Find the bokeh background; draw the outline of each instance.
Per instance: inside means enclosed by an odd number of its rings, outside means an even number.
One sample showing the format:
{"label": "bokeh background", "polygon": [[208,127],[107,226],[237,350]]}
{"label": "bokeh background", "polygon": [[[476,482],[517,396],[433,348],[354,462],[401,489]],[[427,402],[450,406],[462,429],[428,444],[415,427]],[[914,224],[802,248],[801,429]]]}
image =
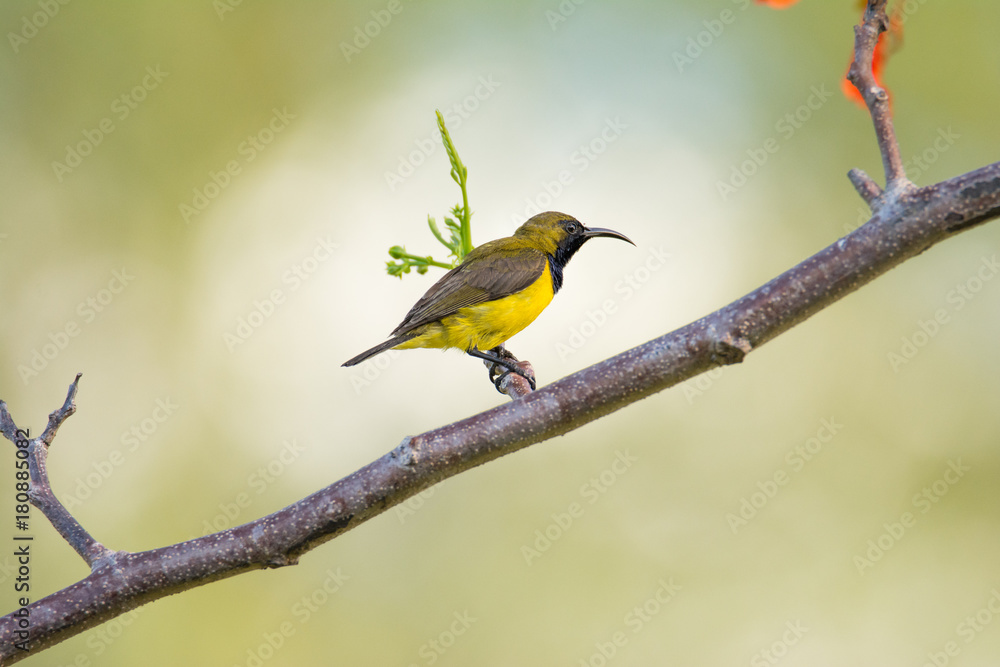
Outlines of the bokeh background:
{"label": "bokeh background", "polygon": [[[79,371],[78,412],[60,431],[49,460],[54,489],[97,539],[116,549],[146,551],[266,515],[352,472],[412,435],[502,403],[479,363],[454,352],[410,351],[347,370],[340,363],[386,336],[439,273],[392,279],[383,270],[389,245],[442,255],[424,224],[459,201],[435,127],[434,109],[442,109],[469,172],[475,243],[506,235],[535,210],[556,209],[632,236],[638,247],[596,240],[572,260],[562,293],[532,327],[509,342],[546,383],[680,326],[746,293],[864,222],[867,210],[844,176],[852,166],[882,176],[869,118],[839,93],[858,13],[854,0],[807,0],[780,12],[740,0],[616,2],[119,2],[95,4],[15,0],[0,6],[0,133],[0,393],[20,426],[40,430]],[[635,404],[587,427],[451,479],[303,557],[299,566],[243,575],[150,604],[26,661],[30,665],[842,665],[993,664],[1000,648],[1000,420],[1000,279],[996,263],[1000,229],[995,222],[931,249],[732,366]],[[990,0],[906,1],[903,45],[886,67],[902,152],[914,181],[926,185],[996,161],[1000,144],[1000,5]],[[38,598],[86,576],[86,567],[35,511],[31,597]],[[13,525],[13,447],[7,447],[0,482],[6,526]],[[8,612],[15,600],[10,542],[0,558],[0,595]]]}

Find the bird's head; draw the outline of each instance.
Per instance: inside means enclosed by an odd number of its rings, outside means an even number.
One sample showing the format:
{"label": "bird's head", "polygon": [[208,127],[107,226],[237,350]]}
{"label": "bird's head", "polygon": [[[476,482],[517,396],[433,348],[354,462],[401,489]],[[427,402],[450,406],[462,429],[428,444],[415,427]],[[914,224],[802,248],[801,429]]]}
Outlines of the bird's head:
{"label": "bird's head", "polygon": [[597,237],[605,237],[616,238],[635,245],[631,240],[621,233],[609,229],[599,228],[587,228],[575,218],[566,214],[551,211],[535,215],[520,226],[514,233],[514,238],[522,239],[551,256],[561,265],[565,265],[572,256],[587,240]]}

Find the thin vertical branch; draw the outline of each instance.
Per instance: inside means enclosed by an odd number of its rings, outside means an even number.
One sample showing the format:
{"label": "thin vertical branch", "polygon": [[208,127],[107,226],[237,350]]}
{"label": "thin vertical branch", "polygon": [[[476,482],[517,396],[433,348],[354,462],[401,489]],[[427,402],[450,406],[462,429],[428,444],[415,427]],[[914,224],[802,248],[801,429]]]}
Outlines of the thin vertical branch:
{"label": "thin vertical branch", "polygon": [[[893,125],[888,93],[876,80],[873,69],[874,54],[881,34],[887,30],[889,21],[886,11],[887,0],[869,0],[861,22],[855,29],[855,39],[854,58],[848,72],[848,78],[862,95],[872,119],[886,179],[885,190],[891,192],[904,192],[915,187],[907,179]],[[871,205],[879,188],[865,173],[854,169],[850,178],[861,196]]]}

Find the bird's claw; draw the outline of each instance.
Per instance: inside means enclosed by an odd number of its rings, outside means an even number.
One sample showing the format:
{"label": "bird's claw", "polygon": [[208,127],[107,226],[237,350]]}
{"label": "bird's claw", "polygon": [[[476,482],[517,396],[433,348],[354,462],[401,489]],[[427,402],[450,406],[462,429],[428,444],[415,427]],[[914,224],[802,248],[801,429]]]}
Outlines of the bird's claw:
{"label": "bird's claw", "polygon": [[496,365],[490,368],[490,378],[499,393],[505,393],[501,386],[501,382],[512,372],[509,370],[505,370],[501,373],[496,373],[497,367]]}
{"label": "bird's claw", "polygon": [[532,391],[536,390],[536,381],[533,375],[523,369],[518,367],[512,368],[505,368],[498,364],[492,364],[489,369],[489,377],[499,393],[506,393],[501,387],[502,381],[513,372],[527,380]]}

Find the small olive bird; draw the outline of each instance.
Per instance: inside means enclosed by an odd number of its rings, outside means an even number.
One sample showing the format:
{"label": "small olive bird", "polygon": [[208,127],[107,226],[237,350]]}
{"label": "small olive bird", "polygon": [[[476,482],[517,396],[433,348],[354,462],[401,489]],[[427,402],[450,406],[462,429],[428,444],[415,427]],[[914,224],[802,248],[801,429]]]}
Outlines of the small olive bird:
{"label": "small olive bird", "polygon": [[342,366],[353,366],[388,349],[435,348],[459,348],[468,354],[506,368],[507,372],[493,379],[499,389],[499,381],[512,371],[526,378],[534,390],[535,380],[515,365],[516,358],[503,347],[503,343],[532,323],[562,286],[564,266],[586,241],[597,236],[615,238],[635,244],[623,234],[604,228],[588,228],[571,216],[556,212],[545,212],[530,218],[509,237],[483,243],[465,256],[461,264],[444,275],[417,301],[388,340],[348,360]]}

